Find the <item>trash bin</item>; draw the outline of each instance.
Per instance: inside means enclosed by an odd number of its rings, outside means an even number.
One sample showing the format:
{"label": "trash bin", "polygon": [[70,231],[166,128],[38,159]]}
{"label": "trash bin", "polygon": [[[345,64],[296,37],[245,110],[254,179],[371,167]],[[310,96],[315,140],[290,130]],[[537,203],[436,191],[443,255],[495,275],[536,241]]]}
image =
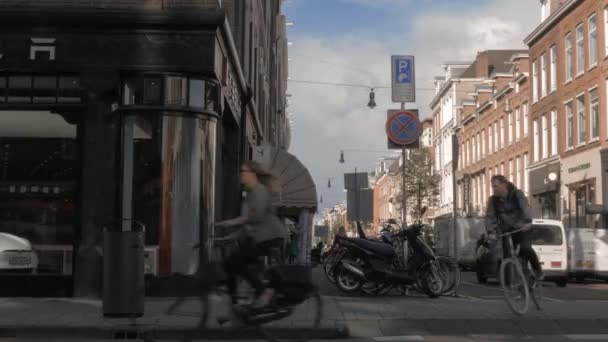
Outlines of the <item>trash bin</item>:
{"label": "trash bin", "polygon": [[103,313],[105,317],[126,317],[133,318],[143,316],[144,310],[145,285],[144,280],[144,240],[145,226],[139,224],[130,231],[104,230],[103,253]]}

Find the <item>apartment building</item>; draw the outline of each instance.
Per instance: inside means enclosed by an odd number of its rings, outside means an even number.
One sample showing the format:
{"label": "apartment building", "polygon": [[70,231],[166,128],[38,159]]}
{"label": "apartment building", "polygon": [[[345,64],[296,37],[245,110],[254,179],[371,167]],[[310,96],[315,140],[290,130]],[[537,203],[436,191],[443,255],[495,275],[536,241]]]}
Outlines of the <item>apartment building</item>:
{"label": "apartment building", "polygon": [[[529,130],[528,123],[529,92],[528,77],[529,60],[527,52],[514,50],[479,53],[474,64],[484,69],[488,68],[487,78],[475,86],[475,90],[469,93],[470,98],[462,100],[458,109],[459,124],[455,130],[460,144],[457,177],[458,209],[462,215],[483,215],[488,198],[491,194],[490,180],[495,175],[504,175],[519,188],[527,192],[526,163],[529,152],[528,134]],[[491,68],[488,62],[490,55],[493,55]]]}
{"label": "apartment building", "polygon": [[563,219],[565,224],[574,227],[599,227],[599,217],[585,214],[585,204],[608,203],[607,173],[608,169],[607,136],[608,128],[607,112],[608,70],[608,0],[564,0],[541,2],[542,9],[541,24],[524,40],[529,47],[532,75],[530,124],[533,130],[530,145],[530,187],[533,203],[545,217],[557,217]]}

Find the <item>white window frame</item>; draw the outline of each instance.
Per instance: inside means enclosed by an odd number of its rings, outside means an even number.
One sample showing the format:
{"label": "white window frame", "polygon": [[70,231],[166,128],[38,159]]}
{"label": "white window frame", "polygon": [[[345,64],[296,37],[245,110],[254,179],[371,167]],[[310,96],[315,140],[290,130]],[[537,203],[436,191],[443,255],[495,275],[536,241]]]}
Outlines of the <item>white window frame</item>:
{"label": "white window frame", "polygon": [[514,113],[513,111],[509,113],[508,114],[508,140],[509,144],[512,144],[514,140],[514,122],[513,117]]}
{"label": "white window frame", "polygon": [[528,177],[528,173],[527,169],[528,165],[528,153],[525,153],[523,156],[523,174],[524,188],[524,192],[527,196],[529,190]]}
{"label": "white window frame", "polygon": [[509,159],[509,179],[512,184],[514,181],[514,174],[513,159]]}
{"label": "white window frame", "polygon": [[517,107],[515,110],[515,140],[518,141],[519,141],[521,134],[521,114],[520,107]]}
{"label": "white window frame", "polygon": [[486,152],[486,145],[485,147],[486,136],[485,129],[482,129],[481,134],[481,157],[484,158],[485,158]]}
{"label": "white window frame", "polygon": [[573,78],[573,72],[574,64],[573,66],[574,56],[572,34],[570,31],[565,37],[565,83],[570,82]]}
{"label": "white window frame", "polygon": [[558,130],[557,115],[557,111],[552,109],[551,114],[551,155],[554,156],[558,154]]}
{"label": "white window frame", "polygon": [[538,100],[538,70],[536,66],[536,60],[532,60],[532,76],[533,74],[532,83],[532,100],[535,104]]}
{"label": "white window frame", "polygon": [[[589,100],[589,141],[595,141],[599,139],[600,119],[599,94],[599,86],[595,86],[591,88],[590,87],[588,96]],[[597,135],[593,136],[593,126],[594,122],[596,123],[597,127],[596,126]],[[591,95],[594,91],[596,94],[595,103],[592,103],[593,99]],[[595,109],[595,118],[594,115],[594,107]]]}
{"label": "white window frame", "polygon": [[515,183],[518,189],[520,189],[522,188],[522,184],[521,167],[520,156],[516,156],[515,159],[515,167],[516,183]]}
{"label": "white window frame", "polygon": [[540,152],[540,140],[539,129],[538,120],[534,118],[533,123],[533,139],[534,137],[533,144],[533,161],[535,162],[539,161],[540,155],[539,150]]}
{"label": "white window frame", "polygon": [[[585,115],[586,103],[586,97],[585,93],[581,93],[576,96],[577,109],[577,113],[576,117],[578,129],[577,134],[577,146],[585,145],[586,141],[586,119]],[[584,122],[581,125],[581,117]],[[580,100],[582,96],[582,101]]]}
{"label": "white window frame", "polygon": [[605,58],[607,58],[608,56],[608,7],[605,7],[604,10],[604,19],[603,23],[604,29],[604,42]]}
{"label": "white window frame", "polygon": [[478,156],[478,160],[481,160],[483,156],[483,152],[481,146],[481,133],[478,132],[477,135],[477,142]]}
{"label": "white window frame", "polygon": [[524,125],[523,132],[523,137],[526,137],[529,133],[529,115],[528,108],[529,110],[528,103],[526,102],[522,105],[523,119],[523,127]]}
{"label": "white window frame", "polygon": [[547,94],[547,53],[543,53],[541,56],[541,79],[540,77],[541,83],[541,87],[540,98],[544,98]]}
{"label": "white window frame", "polygon": [[500,165],[500,174],[506,177],[505,174],[505,164],[503,161]]}
{"label": "white window frame", "polygon": [[549,152],[549,140],[547,116],[548,115],[544,114],[541,119],[542,138],[541,151],[541,158],[544,159],[548,158]]}
{"label": "white window frame", "polygon": [[500,135],[501,133],[500,145],[501,149],[505,147],[506,138],[505,135],[505,130],[506,128],[504,115],[500,120]]}
{"label": "white window frame", "polygon": [[473,153],[472,151],[473,157],[473,163],[477,162],[478,158],[477,150],[476,137],[477,136],[473,135],[472,140],[472,147]]}
{"label": "white window frame", "polygon": [[[589,62],[589,69],[591,69],[596,66],[597,66],[599,57],[598,56],[598,32],[597,14],[593,13],[588,19],[588,40],[589,44],[588,48]],[[594,21],[593,27],[592,25],[592,21]],[[592,50],[595,49],[595,51]]]}
{"label": "white window frame", "polygon": [[557,48],[554,44],[550,49],[550,60],[551,58],[550,65],[550,92],[552,93],[556,91],[557,89]]}
{"label": "white window frame", "polygon": [[572,98],[564,103],[564,113],[566,120],[566,145],[567,149],[572,149],[574,146],[574,102]]}
{"label": "white window frame", "polygon": [[494,151],[494,145],[493,140],[494,136],[493,135],[493,131],[492,124],[490,124],[488,128],[488,149],[489,153],[493,153]]}
{"label": "white window frame", "polygon": [[585,48],[584,44],[585,36],[585,32],[583,23],[580,23],[576,28],[576,57],[577,61],[576,65],[577,77],[584,74],[585,70]]}
{"label": "white window frame", "polygon": [[494,151],[498,151],[500,149],[499,144],[499,136],[498,125],[498,121],[495,121],[494,124]]}

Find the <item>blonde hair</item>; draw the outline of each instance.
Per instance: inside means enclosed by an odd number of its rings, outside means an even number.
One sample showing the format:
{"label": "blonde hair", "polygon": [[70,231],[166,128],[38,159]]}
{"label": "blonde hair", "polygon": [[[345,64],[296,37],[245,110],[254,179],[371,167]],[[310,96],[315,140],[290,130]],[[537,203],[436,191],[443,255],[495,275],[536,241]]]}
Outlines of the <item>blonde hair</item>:
{"label": "blonde hair", "polygon": [[259,182],[266,187],[269,191],[273,192],[273,191],[277,190],[277,178],[269,171],[264,168],[260,163],[253,161],[247,161],[242,164],[245,166],[252,172],[255,174]]}

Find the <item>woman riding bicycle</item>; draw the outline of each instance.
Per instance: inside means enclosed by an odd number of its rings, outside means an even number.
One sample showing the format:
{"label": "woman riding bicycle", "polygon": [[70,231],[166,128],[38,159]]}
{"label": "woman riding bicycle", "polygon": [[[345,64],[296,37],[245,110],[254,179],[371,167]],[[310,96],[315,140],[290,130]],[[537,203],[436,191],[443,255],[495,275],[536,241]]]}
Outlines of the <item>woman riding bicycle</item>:
{"label": "woman riding bicycle", "polygon": [[240,167],[241,182],[246,190],[246,213],[240,217],[217,223],[216,227],[230,227],[239,226],[239,230],[229,236],[239,240],[239,248],[227,258],[224,264],[226,270],[228,290],[234,304],[236,304],[237,276],[243,276],[255,290],[257,301],[253,304],[253,308],[262,308],[270,304],[279,280],[277,276],[271,276],[269,287],[264,287],[259,270],[254,267],[261,256],[269,256],[274,248],[282,249],[287,236],[287,231],[273,210],[271,202],[271,194],[274,177],[257,163],[249,160]]}
{"label": "woman riding bicycle", "polygon": [[507,178],[502,175],[494,175],[491,180],[493,194],[489,199],[486,210],[486,216],[488,231],[492,235],[497,228],[503,233],[519,229],[522,230],[509,237],[503,238],[503,252],[505,258],[511,257],[508,245],[507,238],[511,238],[515,247],[519,245],[520,247],[519,255],[523,258],[525,264],[530,263],[538,280],[543,280],[543,272],[537,255],[532,246],[530,231],[532,227],[532,221],[527,200],[523,192],[515,187]]}

